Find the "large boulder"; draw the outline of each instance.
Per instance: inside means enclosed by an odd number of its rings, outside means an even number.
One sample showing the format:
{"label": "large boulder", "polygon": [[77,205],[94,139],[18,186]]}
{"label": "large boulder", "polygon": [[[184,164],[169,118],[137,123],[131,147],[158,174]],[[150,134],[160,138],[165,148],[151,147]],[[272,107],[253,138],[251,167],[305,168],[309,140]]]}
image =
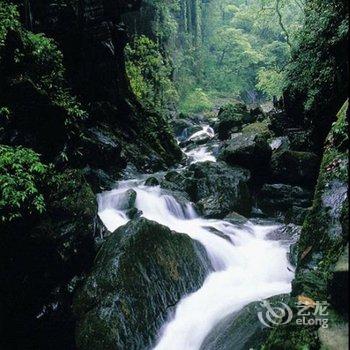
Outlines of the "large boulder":
{"label": "large boulder", "polygon": [[[200,350],[237,350],[258,349],[262,343],[266,340],[269,334],[269,328],[260,321],[258,317],[259,312],[265,314],[266,310],[261,301],[257,302],[253,302],[242,309],[242,310],[228,316],[218,324],[214,328],[206,338],[201,346]],[[280,306],[280,303],[288,301],[288,296],[282,295],[268,299],[268,302],[273,306]]]}
{"label": "large boulder", "polygon": [[104,244],[96,258],[94,266],[81,289],[75,297],[74,307],[78,320],[76,332],[77,347],[82,350],[89,350],[146,349],[153,345],[158,331],[169,315],[172,309],[183,296],[197,290],[202,284],[210,268],[207,258],[202,246],[185,235],[172,232],[166,227],[145,219],[140,219],[130,222],[113,233]]}
{"label": "large boulder", "polygon": [[312,187],[315,183],[319,168],[319,157],[315,154],[311,152],[298,152],[289,150],[277,152],[272,156],[271,163],[271,170],[272,180],[276,182],[299,185],[304,185]]}
{"label": "large boulder", "polygon": [[269,123],[269,119],[263,119],[265,120],[256,122],[246,125],[242,128],[242,133],[245,134],[251,134],[251,133],[260,135],[262,138],[268,140],[273,137],[273,133],[272,132],[269,128],[270,124]]}
{"label": "large boulder", "polygon": [[248,217],[252,209],[251,197],[248,186],[250,175],[248,170],[237,167],[231,167],[222,162],[212,163],[214,162],[205,162],[191,165],[188,170],[182,173],[174,172],[168,173],[165,177],[166,181],[162,183],[162,187],[166,187],[175,190],[186,191],[189,195],[191,200],[196,203],[204,216],[215,218],[223,218],[228,214],[233,211]]}
{"label": "large boulder", "polygon": [[268,142],[258,134],[254,133],[240,133],[232,135],[231,139],[227,142],[225,147],[220,152],[219,159],[226,161],[229,164],[235,166],[241,166],[246,168],[255,173],[265,172],[269,166],[272,152]]}
{"label": "large boulder", "polygon": [[[301,208],[305,209],[311,206],[312,196],[312,192],[307,189],[301,187],[283,184],[264,184],[258,196],[258,205],[263,211],[263,212],[269,216],[277,216],[284,215],[295,207]],[[299,219],[297,223],[301,223]]]}
{"label": "large boulder", "polygon": [[232,132],[239,132],[244,124],[254,121],[245,104],[239,103],[235,104],[229,104],[221,108],[218,115],[218,119],[219,119],[217,127],[218,134],[220,139],[223,140],[228,139]]}

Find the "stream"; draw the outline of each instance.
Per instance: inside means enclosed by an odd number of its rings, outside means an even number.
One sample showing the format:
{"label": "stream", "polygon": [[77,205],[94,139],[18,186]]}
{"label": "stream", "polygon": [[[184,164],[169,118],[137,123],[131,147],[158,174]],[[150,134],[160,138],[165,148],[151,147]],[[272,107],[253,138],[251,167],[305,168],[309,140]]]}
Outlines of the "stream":
{"label": "stream", "polygon": [[[294,273],[287,257],[289,246],[283,242],[268,239],[268,235],[280,226],[276,224],[257,224],[251,221],[239,226],[222,220],[206,219],[200,217],[191,203],[181,204],[172,196],[163,191],[159,186],[146,186],[145,181],[149,176],[145,175],[134,179],[119,182],[116,189],[98,195],[99,215],[108,230],[112,232],[129,221],[125,208],[126,192],[131,189],[137,193],[136,206],[142,213],[143,217],[169,227],[173,231],[184,233],[193,239],[199,241],[205,248],[213,268],[200,289],[192,294],[184,296],[176,306],[175,310],[160,330],[154,350],[200,350],[203,342],[212,329],[225,317],[240,310],[251,302],[262,300],[279,294],[290,293]],[[202,130],[186,137],[188,142],[198,139],[208,139],[214,147],[210,147],[201,143],[193,147],[185,146],[183,150],[187,157],[188,164],[206,161],[215,162],[215,136],[213,129],[206,125],[202,125]]]}

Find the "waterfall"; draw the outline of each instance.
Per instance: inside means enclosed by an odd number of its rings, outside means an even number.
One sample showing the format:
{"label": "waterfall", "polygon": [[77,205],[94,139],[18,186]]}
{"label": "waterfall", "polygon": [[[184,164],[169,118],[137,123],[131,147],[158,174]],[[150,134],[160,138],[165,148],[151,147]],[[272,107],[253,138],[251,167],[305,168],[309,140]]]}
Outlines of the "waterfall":
{"label": "waterfall", "polygon": [[[98,200],[100,210],[99,215],[109,231],[113,231],[128,221],[126,214],[118,205],[124,205],[123,199],[127,190],[132,189],[137,193],[136,206],[142,212],[144,217],[166,226],[175,231],[188,234],[191,238],[200,242],[205,248],[211,261],[214,271],[207,278],[201,289],[191,295],[184,297],[177,306],[176,311],[160,331],[156,350],[198,350],[206,336],[215,325],[227,315],[239,310],[249,303],[276,295],[291,292],[292,269],[287,260],[287,248],[275,241],[270,241],[266,239],[267,234],[276,229],[276,226],[260,226],[249,223],[241,228],[224,221],[203,219],[199,217],[190,203],[184,204],[179,203],[174,197],[163,193],[160,187],[148,187],[139,182],[131,181],[122,183],[118,189],[99,195]],[[221,232],[220,236],[214,232]]]}
{"label": "waterfall", "polygon": [[99,215],[108,230],[112,232],[129,221],[125,205],[127,191],[132,190],[136,192],[135,207],[142,212],[143,217],[169,227],[173,231],[186,234],[195,240],[199,241],[205,248],[213,268],[213,272],[209,274],[201,288],[193,294],[185,296],[178,304],[175,311],[159,331],[158,341],[153,350],[199,350],[203,341],[216,324],[226,316],[240,310],[251,302],[262,300],[275,295],[291,292],[291,282],[293,278],[293,269],[290,265],[287,258],[287,246],[276,241],[267,240],[267,235],[279,227],[256,225],[250,222],[239,227],[222,220],[203,219],[199,217],[191,203],[181,203],[174,197],[165,192],[158,186],[150,187],[144,185],[144,180],[120,181],[118,189],[98,195]]}

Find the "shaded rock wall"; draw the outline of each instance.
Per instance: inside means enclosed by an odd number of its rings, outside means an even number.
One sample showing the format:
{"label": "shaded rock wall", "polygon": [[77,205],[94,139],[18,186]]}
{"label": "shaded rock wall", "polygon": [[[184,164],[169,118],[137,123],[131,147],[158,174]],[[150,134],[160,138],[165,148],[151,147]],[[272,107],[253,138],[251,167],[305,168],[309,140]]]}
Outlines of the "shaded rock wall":
{"label": "shaded rock wall", "polygon": [[139,219],[130,222],[113,233],[103,245],[96,258],[93,269],[75,299],[74,307],[79,319],[77,330],[77,344],[79,349],[86,350],[148,349],[154,342],[159,328],[165,321],[181,297],[197,290],[202,284],[210,266],[204,248],[198,243],[191,240],[188,236],[173,232],[169,229],[154,222],[143,219]]}
{"label": "shaded rock wall", "polygon": [[[347,134],[348,126],[348,102],[346,102],[338,114],[338,119],[327,138],[323,159],[313,202],[313,206],[303,225],[301,236],[298,246],[298,259],[296,275],[293,285],[292,296],[290,302],[292,308],[297,314],[296,303],[298,297],[303,296],[310,298],[316,302],[327,302],[331,305],[327,308],[329,324],[329,338],[337,339],[345,335],[336,333],[339,328],[346,329],[343,325],[347,323],[348,318],[346,305],[348,297],[348,288],[346,282],[348,278],[348,265],[341,262],[348,259],[348,251],[347,246],[349,238],[349,229],[348,222],[349,218],[348,191],[348,151],[347,144],[348,138]],[[279,327],[272,331],[266,345],[266,349],[297,349],[307,346],[311,349],[318,349],[323,345],[322,334],[326,331],[318,326],[297,326],[293,322],[288,325]],[[310,311],[309,319],[314,317]]]}

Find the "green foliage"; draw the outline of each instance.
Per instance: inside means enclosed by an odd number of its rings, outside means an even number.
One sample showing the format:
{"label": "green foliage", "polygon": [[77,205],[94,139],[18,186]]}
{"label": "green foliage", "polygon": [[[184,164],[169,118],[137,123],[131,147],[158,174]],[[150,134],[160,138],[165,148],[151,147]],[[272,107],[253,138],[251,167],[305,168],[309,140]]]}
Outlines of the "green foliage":
{"label": "green foliage", "polygon": [[[286,90],[290,96],[293,96],[303,103],[304,111],[314,113],[318,118],[322,117],[324,112],[334,115],[336,111],[328,109],[330,106],[338,108],[340,104],[344,100],[347,89],[347,44],[349,23],[348,16],[348,1],[343,0],[341,1],[333,0],[329,1],[315,0],[310,0],[306,2],[305,13],[306,16],[304,28],[299,32],[297,40],[298,44],[293,52],[293,59],[287,70],[287,83]],[[294,99],[290,104],[295,104]],[[302,114],[303,110],[296,113]],[[338,98],[340,100],[335,103]]]}
{"label": "green foliage", "polygon": [[175,76],[181,98],[191,93],[195,88],[200,87],[215,94],[224,94],[228,97],[242,98],[249,102],[253,102],[262,97],[281,96],[284,78],[282,71],[290,59],[290,45],[294,45],[296,34],[301,27],[303,16],[302,8],[293,0],[253,0],[248,2],[237,0],[219,0],[202,4],[202,41],[199,45],[185,46],[182,54],[175,55]]}
{"label": "green foliage", "polygon": [[20,25],[18,19],[19,16],[17,10],[15,6],[6,2],[7,1],[0,0],[0,48],[3,46],[6,35],[9,30],[13,30],[18,29]]}
{"label": "green foliage", "polygon": [[181,111],[185,113],[199,113],[209,111],[213,108],[213,104],[206,93],[202,90],[202,89],[198,88],[188,95],[180,106]]}
{"label": "green foliage", "polygon": [[65,72],[62,53],[58,48],[54,40],[49,38],[42,34],[36,34],[26,31],[21,31],[21,37],[23,41],[23,49],[16,52],[15,61],[18,66],[18,69],[40,89],[50,95],[54,103],[66,109],[68,116],[67,123],[86,117],[86,113],[81,107],[74,96],[72,96],[66,85],[64,76]]}
{"label": "green foliage", "polygon": [[132,89],[136,95],[146,106],[160,110],[164,109],[167,105],[172,104],[177,102],[177,92],[171,80],[171,76],[172,70],[170,65],[161,54],[159,46],[155,42],[143,35],[136,36],[131,44],[127,46],[125,51],[127,60],[126,66]]}
{"label": "green foliage", "polygon": [[285,79],[283,71],[278,71],[274,69],[269,69],[263,68],[258,71],[258,82],[256,86],[257,88],[270,98],[274,96],[278,97],[282,96]]}
{"label": "green foliage", "polygon": [[19,17],[18,12],[15,6],[4,1],[0,0],[0,62],[1,60],[1,48],[5,43],[6,36],[10,29],[15,32],[17,47],[14,53],[14,70],[17,74],[17,79],[28,79],[32,81],[38,89],[42,90],[51,97],[53,102],[66,109],[68,118],[67,119],[68,124],[82,118],[86,117],[86,113],[66,86],[65,77],[65,72],[62,53],[53,39],[48,38],[43,34],[35,34],[24,29],[21,25],[18,19]]}
{"label": "green foliage", "polygon": [[39,188],[39,184],[43,179],[48,170],[47,166],[40,162],[39,155],[32,150],[20,147],[12,147],[0,145],[0,221],[5,222],[9,222],[21,217],[24,212],[31,214],[34,213],[42,213],[45,209],[45,204],[43,196],[40,192]]}

